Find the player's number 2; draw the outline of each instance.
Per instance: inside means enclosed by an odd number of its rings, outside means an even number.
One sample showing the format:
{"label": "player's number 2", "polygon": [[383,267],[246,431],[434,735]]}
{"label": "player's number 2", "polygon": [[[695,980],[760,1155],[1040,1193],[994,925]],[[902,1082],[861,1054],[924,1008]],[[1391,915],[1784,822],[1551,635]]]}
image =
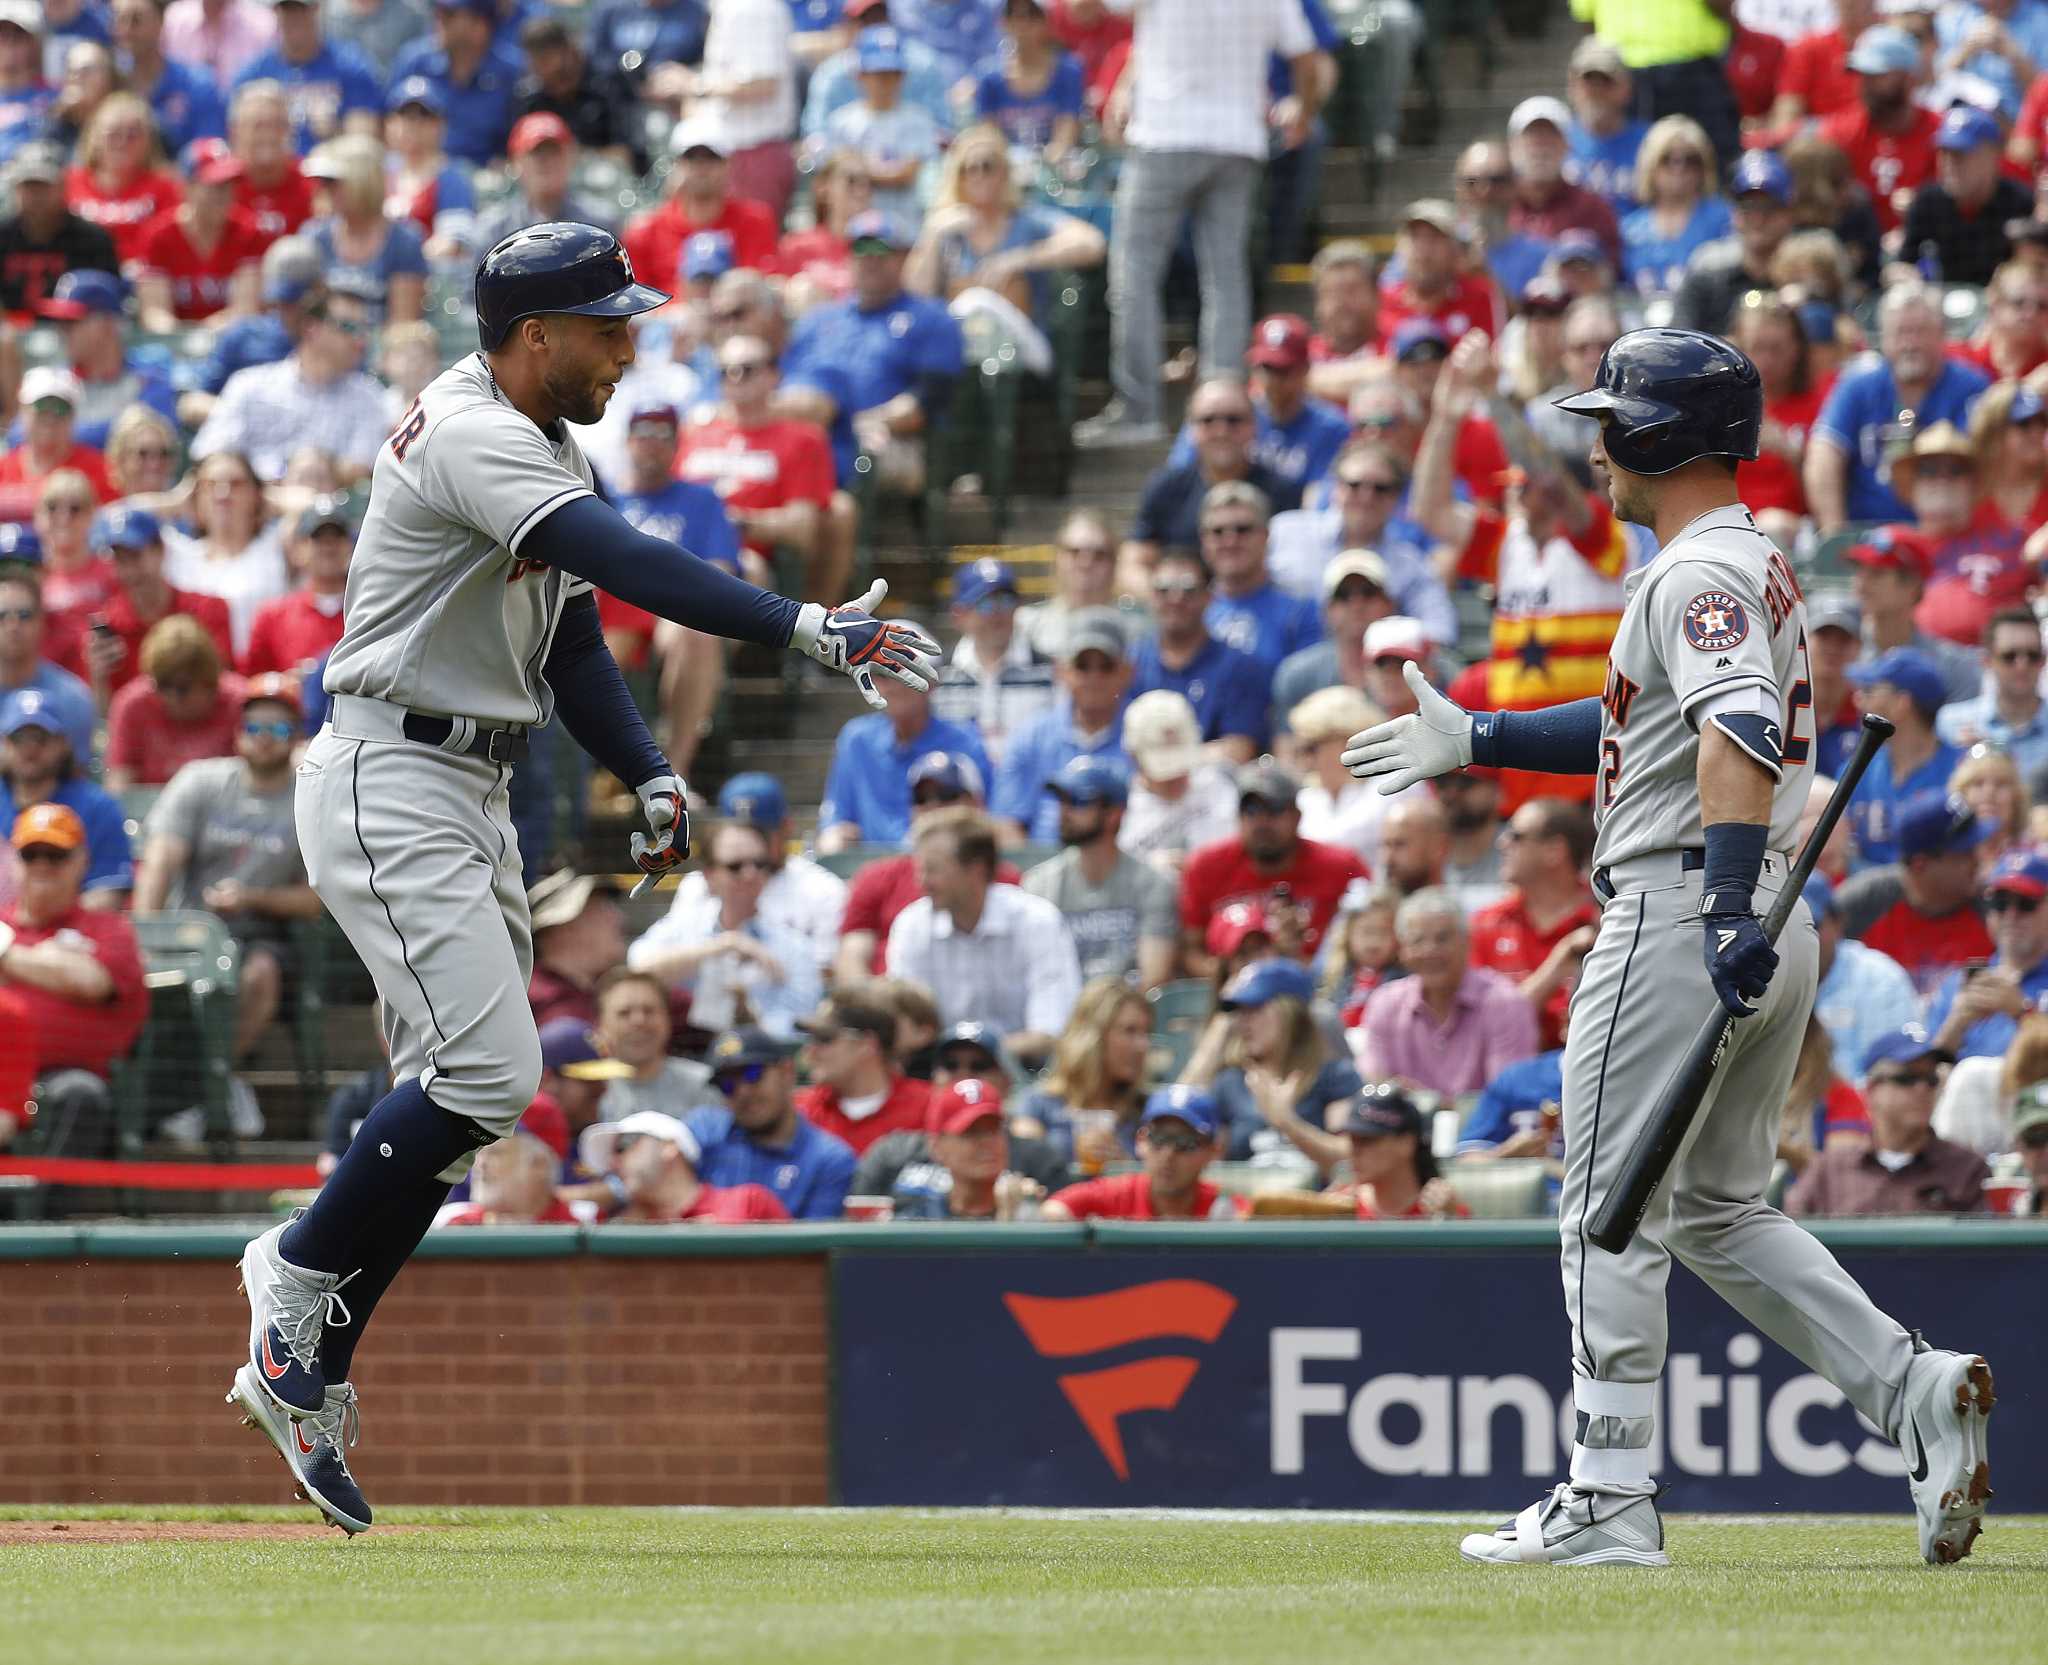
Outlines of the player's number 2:
{"label": "player's number 2", "polygon": [[1812,707],[1812,689],[1806,636],[1802,628],[1798,638],[1797,649],[1802,674],[1792,687],[1788,697],[1785,725],[1786,738],[1781,756],[1781,763],[1793,765],[1804,764],[1809,756],[1813,738],[1811,732],[1800,734],[1799,727],[1802,714],[1810,712]]}

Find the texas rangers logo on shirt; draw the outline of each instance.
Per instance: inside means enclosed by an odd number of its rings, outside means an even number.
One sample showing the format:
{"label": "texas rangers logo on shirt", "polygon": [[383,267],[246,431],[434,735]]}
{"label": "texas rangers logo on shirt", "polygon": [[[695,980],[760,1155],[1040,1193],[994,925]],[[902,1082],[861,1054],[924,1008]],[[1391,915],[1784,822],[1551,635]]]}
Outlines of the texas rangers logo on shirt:
{"label": "texas rangers logo on shirt", "polygon": [[1686,606],[1683,621],[1683,630],[1690,645],[1703,652],[1723,652],[1741,643],[1747,636],[1749,625],[1745,609],[1737,599],[1725,592],[1709,591],[1695,596]]}

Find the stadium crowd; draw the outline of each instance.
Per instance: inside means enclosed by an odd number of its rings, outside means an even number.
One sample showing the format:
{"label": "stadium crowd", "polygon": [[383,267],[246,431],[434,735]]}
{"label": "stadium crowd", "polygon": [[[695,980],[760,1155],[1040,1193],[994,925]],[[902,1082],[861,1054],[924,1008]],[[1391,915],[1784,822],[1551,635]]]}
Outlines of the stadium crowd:
{"label": "stadium crowd", "polygon": [[[1574,978],[1597,929],[1589,781],[1476,770],[1383,799],[1340,766],[1349,735],[1414,707],[1410,667],[1468,706],[1528,708],[1599,693],[1628,578],[1657,553],[1646,530],[1614,520],[1579,420],[1553,409],[1623,329],[1665,320],[1730,335],[1760,366],[1768,421],[1742,492],[1806,585],[1808,665],[1786,731],[1837,770],[1866,708],[1897,724],[1809,891],[1824,978],[1779,1145],[1789,1208],[1819,1214],[2038,1209],[2048,1178],[2048,669],[2034,603],[2048,546],[2047,0],[1585,0],[1563,96],[1530,96],[1401,214],[1391,246],[1314,237],[1321,159],[1334,138],[1388,159],[1423,27],[1410,0],[1369,0],[1374,29],[1345,34],[1322,0],[265,0],[0,0],[0,825],[0,1145],[98,1155],[111,1146],[117,1066],[145,1027],[151,922],[202,909],[238,952],[226,1112],[242,1137],[266,1123],[239,1070],[303,999],[299,926],[320,914],[292,834],[293,749],[318,725],[370,468],[412,396],[472,340],[468,274],[494,241],[550,217],[604,224],[675,303],[635,325],[640,356],[584,442],[605,489],[635,523],[758,580],[841,601],[885,502],[952,488],[935,445],[990,344],[1051,377],[1054,289],[1106,268],[1111,399],[1070,441],[1155,464],[1127,515],[1076,508],[1058,529],[1047,595],[993,554],[939,577],[955,645],[945,679],[839,731],[809,847],[782,781],[749,769],[699,805],[699,866],[637,935],[606,878],[558,863],[553,806],[581,766],[544,735],[513,787],[531,894],[545,1076],[519,1135],[485,1154],[450,1220],[1446,1216],[1500,1195],[1544,1207]],[[605,624],[679,770],[690,770],[727,678],[722,644],[606,599]],[[1306,257],[1307,313],[1254,314],[1269,264]],[[327,1161],[388,1083],[376,1068],[333,1097]],[[1179,268],[1193,274],[1195,347],[1166,352]]]}

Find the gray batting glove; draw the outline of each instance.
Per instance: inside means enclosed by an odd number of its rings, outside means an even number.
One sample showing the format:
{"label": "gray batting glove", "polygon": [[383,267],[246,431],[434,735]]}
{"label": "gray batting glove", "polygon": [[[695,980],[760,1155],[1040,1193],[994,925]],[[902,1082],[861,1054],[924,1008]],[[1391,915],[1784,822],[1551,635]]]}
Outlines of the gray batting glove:
{"label": "gray batting glove", "polygon": [[1404,715],[1353,736],[1340,760],[1355,778],[1377,781],[1379,793],[1390,796],[1420,782],[1466,767],[1472,762],[1472,717],[1437,691],[1412,661],[1403,666],[1403,678],[1418,702],[1418,712]]}
{"label": "gray batting glove", "polygon": [[630,897],[636,898],[657,884],[662,876],[679,868],[689,855],[690,846],[686,782],[672,772],[652,778],[635,788],[653,836],[636,831],[628,844],[632,861],[643,875],[634,886]]}
{"label": "gray batting glove", "polygon": [[885,707],[875,679],[884,675],[922,692],[939,680],[942,651],[940,644],[915,625],[875,618],[873,612],[887,595],[887,582],[878,578],[861,598],[827,612],[819,603],[807,603],[801,608],[790,646],[852,679],[869,705],[879,710]]}

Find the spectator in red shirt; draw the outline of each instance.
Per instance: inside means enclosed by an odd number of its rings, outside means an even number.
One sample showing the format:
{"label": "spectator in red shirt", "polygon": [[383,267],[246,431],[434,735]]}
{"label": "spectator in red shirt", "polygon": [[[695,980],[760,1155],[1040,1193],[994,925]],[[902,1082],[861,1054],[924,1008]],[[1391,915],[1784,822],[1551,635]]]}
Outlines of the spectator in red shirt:
{"label": "spectator in red shirt", "polygon": [[209,632],[191,616],[175,613],[150,628],[139,653],[141,676],[130,681],[109,704],[104,779],[108,790],[118,793],[137,785],[164,785],[187,763],[200,759],[233,755],[241,723],[242,680],[224,671],[224,660]]}
{"label": "spectator in red shirt", "polygon": [[1113,89],[1121,65],[1126,58],[1133,32],[1132,18],[1113,11],[1101,0],[1049,0],[1049,19],[1055,38],[1081,61],[1091,114],[1099,118],[1103,106]]}
{"label": "spectator in red shirt", "polygon": [[792,551],[807,563],[806,595],[821,598],[841,595],[848,575],[845,562],[828,558],[829,540],[820,537],[835,485],[833,456],[824,430],[809,422],[780,419],[771,407],[780,379],[774,348],[758,337],[738,334],[717,349],[723,397],[711,419],[683,429],[674,470],[679,478],[709,486],[718,493],[747,548],[766,562],[778,547]]}
{"label": "spectator in red shirt", "polygon": [[815,1126],[847,1143],[858,1156],[888,1133],[923,1129],[932,1094],[926,1084],[905,1076],[895,1063],[897,1020],[893,1008],[867,997],[858,986],[831,995],[814,1016],[797,1024],[809,1038],[806,1051],[813,1084],[796,1094],[797,1111]]}
{"label": "spectator in red shirt", "polygon": [[116,504],[92,521],[91,547],[112,581],[106,588],[72,600],[55,620],[63,642],[63,663],[90,684],[102,709],[140,672],[140,647],[149,630],[167,617],[180,614],[196,620],[213,640],[223,664],[231,663],[230,621],[226,603],[215,597],[176,589],[163,578],[165,555],[159,523],[148,512]]}
{"label": "spectator in red shirt", "polygon": [[[0,913],[0,1003],[34,1041],[38,1114],[64,1134],[63,1155],[91,1157],[110,1155],[114,1125],[107,1076],[112,1061],[128,1053],[147,1016],[148,1000],[139,946],[129,921],[116,911],[84,908],[80,898],[89,858],[86,828],[74,809],[46,801],[22,810],[12,826],[11,843],[20,861],[19,892]],[[0,1143],[4,1143],[13,1111],[0,1105]]]}
{"label": "spectator in red shirt", "polygon": [[1839,148],[1849,157],[1852,170],[1871,196],[1882,231],[1895,230],[1914,192],[1935,175],[1935,136],[1941,118],[1913,101],[1913,84],[1921,61],[1918,45],[1902,29],[1881,24],[1862,32],[1846,62],[1858,81],[1858,103],[1823,120],[1819,135]]}
{"label": "spectator in red shirt", "polygon": [[1836,27],[1802,36],[1790,43],[1778,71],[1776,96],[1755,140],[1776,140],[1793,132],[1802,120],[1824,118],[1853,107],[1858,102],[1858,78],[1846,63],[1850,46],[1875,21],[1878,8],[1873,0],[1836,0]]}
{"label": "spectator in red shirt", "polygon": [[672,191],[664,203],[629,223],[623,245],[637,270],[665,283],[677,272],[683,244],[698,231],[724,231],[731,239],[735,267],[762,270],[773,263],[779,230],[772,211],[761,203],[733,196],[730,191],[729,146],[721,123],[714,118],[694,117],[678,125],[670,138]]}
{"label": "spectator in red shirt", "polygon": [[1312,262],[1315,332],[1310,341],[1309,393],[1344,407],[1359,387],[1384,376],[1383,356],[1385,344],[1380,315],[1379,262],[1369,245],[1357,240],[1342,240],[1324,245]]}
{"label": "spectator in red shirt", "polygon": [[656,1224],[695,1222],[738,1224],[788,1221],[790,1215],[775,1194],[755,1183],[720,1188],[705,1185],[697,1175],[702,1155],[696,1138],[682,1121],[657,1111],[639,1111],[610,1126],[616,1174],[623,1188],[625,1208],[611,1217],[611,1223]]}
{"label": "spectator in red shirt", "polygon": [[191,183],[182,204],[164,212],[143,229],[136,262],[136,286],[142,327],[164,333],[183,323],[205,323],[216,327],[259,308],[260,258],[265,243],[246,216],[234,207],[234,187],[245,168],[220,139],[196,140],[187,159]]}
{"label": "spectator in red shirt", "polygon": [[1179,1084],[1153,1093],[1142,1115],[1136,1141],[1142,1172],[1087,1180],[1058,1191],[1042,1205],[1041,1217],[1048,1220],[1115,1219],[1236,1219],[1244,1216],[1243,1199],[1228,1197],[1202,1175],[1222,1149],[1222,1116],[1216,1101],[1206,1089]]}
{"label": "spectator in red shirt", "polygon": [[576,1224],[577,1216],[555,1192],[558,1161],[554,1152],[534,1134],[520,1132],[477,1150],[470,1176],[470,1201],[447,1209],[436,1222],[437,1227],[488,1225]]}
{"label": "spectator in red shirt", "polygon": [[105,503],[114,496],[101,452],[76,440],[76,416],[82,392],[72,371],[54,366],[31,368],[20,380],[18,402],[24,413],[24,440],[0,458],[0,520],[21,521],[30,519],[42,493],[54,484],[52,476],[63,470],[83,477],[97,503]]}
{"label": "spectator in red shirt", "polygon": [[1906,970],[1920,993],[1930,993],[1953,968],[1975,961],[1988,961],[1997,951],[1978,903],[1978,849],[1998,833],[1996,824],[1979,818],[1960,797],[1928,794],[1903,806],[1897,819],[1898,864],[1864,869],[1836,891],[1836,909],[1847,934],[1890,957]]}
{"label": "spectator in red shirt", "polygon": [[1522,995],[1537,1008],[1544,1049],[1562,1046],[1565,1014],[1585,956],[1598,932],[1599,912],[1585,877],[1592,847],[1592,829],[1585,805],[1541,796],[1521,805],[1502,832],[1502,876],[1513,888],[1505,899],[1476,911],[1470,921],[1471,963],[1516,977]]}
{"label": "spectator in red shirt", "polygon": [[813,192],[814,225],[810,229],[783,233],[768,269],[790,280],[792,309],[800,313],[825,300],[841,300],[851,294],[853,285],[850,244],[845,230],[854,218],[872,208],[875,182],[865,158],[857,151],[841,149],[829,153],[814,175]]}
{"label": "spectator in red shirt", "polygon": [[1393,285],[1381,280],[1378,309],[1378,330],[1385,339],[1412,317],[1434,318],[1453,344],[1474,327],[1498,334],[1497,308],[1492,283],[1485,273],[1466,270],[1464,232],[1451,205],[1439,199],[1420,199],[1409,204],[1397,245],[1401,276]]}
{"label": "spectator in red shirt", "polygon": [[[2048,361],[2048,277],[2016,256],[1999,267],[1987,289],[1986,323],[1970,341],[1949,346],[1947,355],[1974,365],[1998,379],[2022,379]],[[2039,84],[2048,88],[2048,75]]]}
{"label": "spectator in red shirt", "polygon": [[1182,875],[1180,902],[1186,960],[1194,975],[1204,974],[1211,964],[1205,945],[1209,920],[1219,909],[1238,901],[1297,905],[1306,911],[1304,951],[1312,957],[1350,882],[1369,877],[1362,862],[1351,851],[1299,837],[1298,780],[1276,764],[1261,761],[1240,769],[1234,778],[1239,800],[1239,835],[1191,852]]}
{"label": "spectator in red shirt", "polygon": [[1567,135],[1572,121],[1569,107],[1553,96],[1528,97],[1515,107],[1508,120],[1509,156],[1516,179],[1507,218],[1510,230],[1525,236],[1554,242],[1569,230],[1584,231],[1597,239],[1610,267],[1619,270],[1622,250],[1618,223],[1612,206],[1598,193],[1572,184],[1564,177],[1569,151]]}
{"label": "spectator in red shirt", "polygon": [[1372,1085],[1354,1099],[1340,1131],[1348,1143],[1352,1179],[1325,1194],[1352,1200],[1359,1220],[1466,1218],[1471,1212],[1439,1173],[1432,1149],[1428,1121],[1407,1091],[1394,1083]]}
{"label": "spectator in red shirt", "polygon": [[1761,529],[1782,543],[1792,542],[1807,508],[1801,469],[1809,430],[1834,382],[1831,377],[1816,374],[1804,328],[1796,309],[1769,292],[1751,291],[1738,306],[1730,335],[1758,367],[1764,390],[1764,421],[1758,458],[1737,463],[1737,481],[1743,502],[1757,515]]}
{"label": "spectator in red shirt", "polygon": [[115,589],[110,566],[92,551],[89,534],[96,505],[89,482],[79,471],[66,469],[46,478],[36,500],[32,529],[9,523],[6,540],[16,559],[39,560],[44,606],[51,618],[48,657],[65,664],[69,633],[61,612],[68,607],[98,605]]}
{"label": "spectator in red shirt", "polygon": [[[293,569],[301,574],[301,583],[288,594],[265,603],[255,614],[240,670],[248,678],[269,672],[301,673],[331,650],[342,634],[345,585],[358,527],[351,499],[337,494],[320,494],[301,511],[296,528],[296,546],[291,552]],[[225,619],[225,602],[218,604]]]}
{"label": "spectator in red shirt", "polygon": [[237,90],[230,107],[229,144],[245,170],[236,187],[236,205],[253,227],[264,249],[278,237],[296,231],[311,217],[314,204],[311,184],[302,174],[292,140],[290,107],[286,95],[275,81],[251,81]]}
{"label": "spectator in red shirt", "polygon": [[77,164],[68,171],[65,182],[66,202],[73,213],[105,230],[113,240],[116,253],[123,266],[139,257],[146,225],[181,200],[182,187],[176,174],[166,167],[150,111],[133,93],[113,93],[101,102],[79,143]]}

